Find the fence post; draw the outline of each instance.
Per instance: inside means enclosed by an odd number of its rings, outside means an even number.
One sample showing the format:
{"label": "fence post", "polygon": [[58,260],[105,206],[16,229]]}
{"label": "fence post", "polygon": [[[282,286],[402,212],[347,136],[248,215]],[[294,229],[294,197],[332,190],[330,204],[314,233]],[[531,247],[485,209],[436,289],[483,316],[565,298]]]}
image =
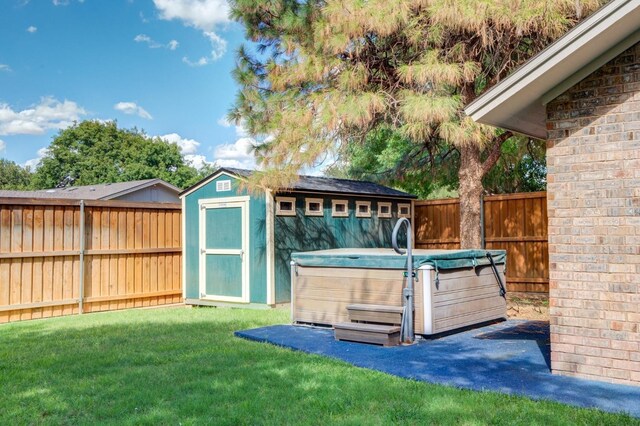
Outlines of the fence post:
{"label": "fence post", "polygon": [[79,270],[79,314],[83,314],[84,292],[84,284],[85,276],[84,272],[85,266],[85,242],[86,238],[85,233],[85,204],[83,199],[80,202],[80,231],[79,229],[80,235]]}
{"label": "fence post", "polygon": [[480,223],[481,229],[481,248],[484,249],[486,248],[485,233],[485,211],[484,194],[481,194],[481,201],[480,199],[481,207],[480,215],[481,225]]}

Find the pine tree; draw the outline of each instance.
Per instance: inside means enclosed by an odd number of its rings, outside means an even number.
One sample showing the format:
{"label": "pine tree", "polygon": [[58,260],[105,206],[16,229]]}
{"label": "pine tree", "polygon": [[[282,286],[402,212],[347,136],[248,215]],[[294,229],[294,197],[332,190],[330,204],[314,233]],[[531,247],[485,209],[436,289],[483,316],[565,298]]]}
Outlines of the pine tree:
{"label": "pine tree", "polygon": [[232,16],[245,25],[247,37],[258,45],[254,52],[248,46],[240,49],[234,76],[241,87],[229,117],[245,125],[251,133],[265,137],[267,142],[259,150],[265,171],[256,175],[250,185],[282,187],[291,183],[301,168],[311,166],[331,152],[343,153],[346,145],[364,141],[367,135],[382,128],[397,130],[419,148],[439,153],[444,145],[454,147],[459,153],[459,193],[461,201],[461,247],[480,247],[480,214],[483,177],[490,171],[500,157],[501,147],[513,134],[475,123],[463,114],[463,107],[602,4],[602,0],[340,0],[231,0]]}

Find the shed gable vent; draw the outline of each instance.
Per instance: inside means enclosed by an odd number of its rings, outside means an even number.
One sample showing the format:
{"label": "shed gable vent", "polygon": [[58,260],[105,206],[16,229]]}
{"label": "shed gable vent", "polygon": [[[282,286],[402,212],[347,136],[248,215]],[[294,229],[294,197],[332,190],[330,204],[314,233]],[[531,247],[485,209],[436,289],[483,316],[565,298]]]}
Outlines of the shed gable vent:
{"label": "shed gable vent", "polygon": [[231,189],[231,181],[229,180],[222,180],[216,182],[216,192],[223,192],[230,191]]}

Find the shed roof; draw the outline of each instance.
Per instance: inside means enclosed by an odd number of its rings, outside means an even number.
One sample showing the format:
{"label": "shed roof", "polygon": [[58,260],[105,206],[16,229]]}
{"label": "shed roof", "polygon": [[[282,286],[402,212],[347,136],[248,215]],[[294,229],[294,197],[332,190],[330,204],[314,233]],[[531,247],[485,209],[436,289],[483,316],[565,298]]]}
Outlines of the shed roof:
{"label": "shed roof", "polygon": [[545,105],[630,47],[640,41],[640,0],[613,0],[604,6],[519,68],[509,76],[466,107],[464,111],[476,121],[542,139],[547,139]]}
{"label": "shed roof", "polygon": [[74,186],[62,188],[28,191],[22,191],[0,190],[0,197],[34,198],[38,199],[47,198],[56,199],[101,200],[110,200],[151,186],[158,185],[164,186],[168,189],[179,193],[180,189],[160,179],[147,179],[142,180],[81,186]]}
{"label": "shed roof", "polygon": [[[353,194],[397,198],[415,199],[417,196],[401,191],[397,190],[372,182],[344,179],[331,178],[314,176],[300,175],[297,181],[288,188],[282,191],[299,192],[324,193]],[[250,170],[231,168],[221,168],[212,174],[181,193],[180,196],[184,196],[212,180],[220,174],[225,173],[243,178],[247,178],[254,172]]]}

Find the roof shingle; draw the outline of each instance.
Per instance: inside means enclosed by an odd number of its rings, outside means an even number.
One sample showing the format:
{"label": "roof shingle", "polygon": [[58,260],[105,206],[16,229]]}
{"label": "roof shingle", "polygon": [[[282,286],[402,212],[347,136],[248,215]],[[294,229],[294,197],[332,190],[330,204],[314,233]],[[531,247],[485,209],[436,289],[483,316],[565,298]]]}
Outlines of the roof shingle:
{"label": "roof shingle", "polygon": [[75,186],[42,190],[24,191],[0,190],[0,197],[15,197],[19,198],[52,199],[103,200],[111,199],[115,196],[150,186],[156,184],[161,184],[178,192],[179,189],[160,179],[147,179],[142,180],[81,186]]}
{"label": "roof shingle", "polygon": [[[342,179],[312,176],[300,175],[297,181],[288,188],[281,191],[298,192],[331,193],[350,194],[357,194],[374,196],[391,197],[413,199],[418,198],[411,194],[371,182],[346,179]],[[247,178],[254,172],[250,170],[231,168],[226,167],[219,169],[211,175],[190,188],[184,191],[181,196],[191,191],[191,189],[199,186],[213,176],[221,172],[226,172],[233,175]]]}

